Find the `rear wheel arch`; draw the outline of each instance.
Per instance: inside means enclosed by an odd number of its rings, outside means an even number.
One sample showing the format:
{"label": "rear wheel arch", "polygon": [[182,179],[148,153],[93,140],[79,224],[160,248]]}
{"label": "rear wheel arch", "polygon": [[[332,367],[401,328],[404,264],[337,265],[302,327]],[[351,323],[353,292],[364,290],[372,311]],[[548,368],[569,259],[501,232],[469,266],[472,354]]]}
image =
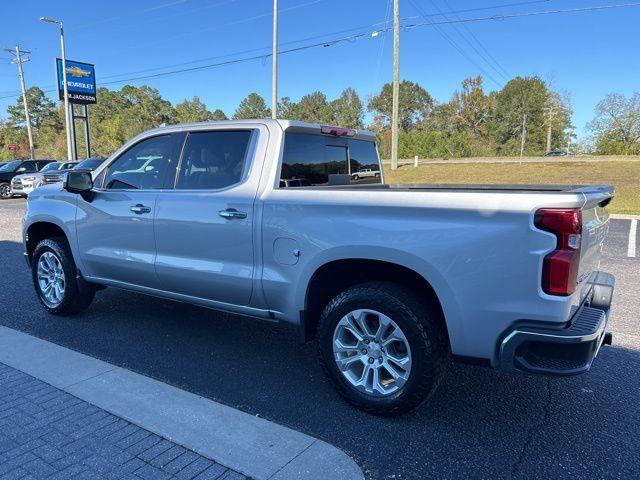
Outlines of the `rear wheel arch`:
{"label": "rear wheel arch", "polygon": [[352,259],[331,260],[316,269],[308,282],[305,295],[304,309],[301,313],[301,334],[304,341],[308,341],[316,338],[318,322],[324,308],[336,295],[353,286],[364,283],[378,281],[395,283],[404,287],[416,294],[430,304],[438,314],[438,326],[443,333],[448,347],[450,347],[449,334],[441,301],[431,284],[424,276],[412,269],[400,264],[376,259]]}

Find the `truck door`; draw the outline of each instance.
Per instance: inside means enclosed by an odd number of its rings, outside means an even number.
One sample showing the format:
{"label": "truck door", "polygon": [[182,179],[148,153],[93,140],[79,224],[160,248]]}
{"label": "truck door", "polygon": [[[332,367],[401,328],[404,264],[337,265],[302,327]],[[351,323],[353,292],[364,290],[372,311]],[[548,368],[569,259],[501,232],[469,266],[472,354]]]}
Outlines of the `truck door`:
{"label": "truck door", "polygon": [[153,221],[158,193],[163,187],[170,166],[178,161],[181,134],[166,134],[144,139],[132,146],[116,158],[100,176],[101,180],[94,190],[92,198],[78,198],[78,211],[76,223],[79,248],[86,275],[146,287],[157,288],[159,283],[154,267],[154,260],[156,255]]}
{"label": "truck door", "polygon": [[192,131],[186,137],[173,189],[160,192],[156,203],[155,228],[157,252],[155,267],[163,290],[209,300],[237,305],[247,305],[251,299],[254,266],[253,227],[254,217],[254,202],[258,183],[249,179],[250,162],[259,129],[247,129]]}

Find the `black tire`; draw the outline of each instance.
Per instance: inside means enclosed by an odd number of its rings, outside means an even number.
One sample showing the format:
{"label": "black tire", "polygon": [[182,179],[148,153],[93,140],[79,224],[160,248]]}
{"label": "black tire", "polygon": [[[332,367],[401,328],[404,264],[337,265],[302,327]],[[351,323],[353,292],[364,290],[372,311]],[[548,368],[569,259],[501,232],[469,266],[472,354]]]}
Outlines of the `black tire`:
{"label": "black tire", "polygon": [[12,198],[11,189],[11,187],[9,183],[5,182],[0,182],[0,200],[8,199]]}
{"label": "black tire", "polygon": [[[398,415],[412,410],[428,399],[438,385],[443,372],[446,358],[445,336],[440,327],[437,310],[414,293],[397,284],[385,282],[373,282],[354,286],[344,291],[332,299],[322,313],[318,327],[318,343],[320,363],[327,376],[338,391],[349,403],[368,413],[386,416]],[[349,383],[336,364],[333,351],[333,334],[338,323],[346,314],[358,309],[371,309],[388,316],[401,328],[411,348],[412,366],[406,383],[397,391],[387,396],[373,396],[358,390]]]}
{"label": "black tire", "polygon": [[[71,253],[69,245],[65,238],[58,237],[41,240],[35,248],[31,259],[32,277],[35,290],[40,302],[47,311],[55,315],[66,316],[77,314],[85,310],[91,303],[95,294],[95,289],[91,286],[78,280],[76,266]],[[55,306],[48,304],[40,287],[37,276],[39,259],[45,252],[51,252],[57,257],[62,265],[65,279],[65,287],[63,296],[61,302]]]}
{"label": "black tire", "polygon": [[353,176],[353,180],[356,181],[358,181],[360,177],[358,176],[360,175],[354,174]]}

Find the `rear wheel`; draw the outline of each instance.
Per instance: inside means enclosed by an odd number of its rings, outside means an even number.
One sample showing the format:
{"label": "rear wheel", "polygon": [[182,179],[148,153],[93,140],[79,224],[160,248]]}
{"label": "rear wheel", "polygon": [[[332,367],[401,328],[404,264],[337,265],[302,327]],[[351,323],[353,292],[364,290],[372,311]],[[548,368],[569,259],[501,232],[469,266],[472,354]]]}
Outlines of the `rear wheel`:
{"label": "rear wheel", "polygon": [[368,412],[381,415],[396,415],[410,410],[421,404],[436,388],[441,375],[445,351],[436,312],[430,305],[402,286],[390,283],[376,282],[351,287],[334,298],[325,309],[319,323],[319,352],[322,365],[326,373],[341,395],[348,401],[357,407]]}
{"label": "rear wheel", "polygon": [[86,309],[94,299],[95,289],[85,284],[81,284],[77,277],[77,270],[68,244],[65,238],[57,237],[40,241],[35,248],[31,262],[33,283],[40,302],[50,313],[63,316],[76,314]]}
{"label": "rear wheel", "polygon": [[5,182],[1,183],[0,184],[0,199],[7,199],[12,197],[11,191],[11,187],[9,183],[3,183]]}

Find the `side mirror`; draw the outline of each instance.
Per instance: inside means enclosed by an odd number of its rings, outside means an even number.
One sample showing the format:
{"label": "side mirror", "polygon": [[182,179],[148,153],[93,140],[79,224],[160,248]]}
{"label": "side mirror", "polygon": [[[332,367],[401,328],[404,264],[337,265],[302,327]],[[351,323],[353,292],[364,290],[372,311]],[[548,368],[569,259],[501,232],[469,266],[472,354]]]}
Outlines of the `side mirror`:
{"label": "side mirror", "polygon": [[90,171],[72,170],[67,173],[63,185],[64,189],[72,193],[84,194],[92,190],[93,184],[92,176]]}

